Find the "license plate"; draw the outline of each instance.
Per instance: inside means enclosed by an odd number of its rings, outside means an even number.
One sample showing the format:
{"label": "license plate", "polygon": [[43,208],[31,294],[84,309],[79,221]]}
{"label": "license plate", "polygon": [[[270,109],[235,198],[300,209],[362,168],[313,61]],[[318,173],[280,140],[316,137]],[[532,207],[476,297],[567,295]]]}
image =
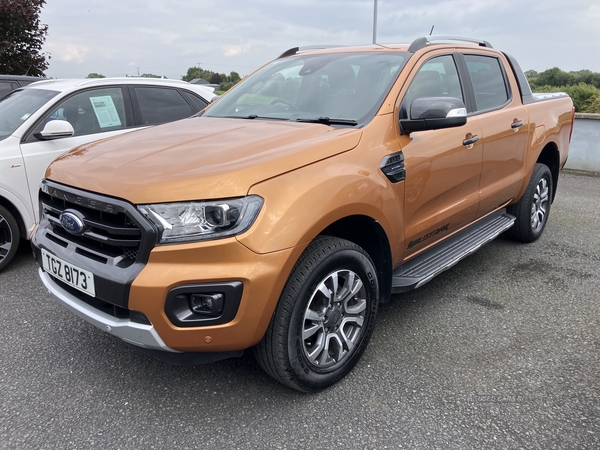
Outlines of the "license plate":
{"label": "license plate", "polygon": [[95,296],[94,275],[90,272],[80,268],[42,249],[42,266],[44,270],[68,285],[85,293],[91,296]]}

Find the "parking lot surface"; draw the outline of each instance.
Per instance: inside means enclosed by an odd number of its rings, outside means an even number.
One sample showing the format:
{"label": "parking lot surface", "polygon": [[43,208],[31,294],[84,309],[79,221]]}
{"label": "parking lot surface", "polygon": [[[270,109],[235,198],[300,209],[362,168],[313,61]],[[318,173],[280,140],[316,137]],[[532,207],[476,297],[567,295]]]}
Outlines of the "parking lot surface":
{"label": "parking lot surface", "polygon": [[360,363],[346,379],[322,393],[307,396],[287,389],[265,375],[250,356],[197,367],[172,366],[151,358],[81,320],[51,299],[39,281],[35,262],[25,244],[13,263],[0,276],[0,448],[20,449],[57,448],[165,449],[328,448],[435,448],[446,449],[517,448],[600,448],[600,201],[600,177],[563,172],[546,231],[540,240],[527,246],[498,238],[420,289],[398,296],[380,309],[374,336]]}

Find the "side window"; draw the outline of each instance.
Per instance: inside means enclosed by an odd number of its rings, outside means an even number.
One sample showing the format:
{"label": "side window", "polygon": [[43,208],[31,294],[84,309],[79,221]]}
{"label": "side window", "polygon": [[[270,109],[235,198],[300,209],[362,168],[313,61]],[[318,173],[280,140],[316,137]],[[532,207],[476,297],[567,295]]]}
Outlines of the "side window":
{"label": "side window", "polygon": [[501,69],[500,63],[497,58],[477,55],[464,55],[467,66],[471,77],[478,111],[497,108],[503,105],[508,101],[509,97],[503,73]]}
{"label": "side window", "polygon": [[141,114],[141,125],[151,125],[160,124],[189,117],[195,112],[188,103],[176,89],[147,87],[134,87]]}
{"label": "side window", "polygon": [[194,112],[203,110],[207,105],[208,104],[205,100],[194,94],[187,91],[182,91],[182,93],[187,100],[193,105],[196,110],[197,111]]}
{"label": "side window", "polygon": [[13,90],[13,88],[10,82],[1,82],[0,80],[0,98],[4,97],[4,96]]}
{"label": "side window", "polygon": [[422,65],[413,79],[402,103],[401,108],[401,112],[402,118],[408,118],[408,114],[413,100],[424,97],[452,97],[461,99],[464,102],[463,94],[458,74],[454,60],[451,55],[445,55],[432,58]]}
{"label": "side window", "polygon": [[85,91],[68,98],[55,107],[34,129],[30,136],[42,130],[47,122],[54,120],[67,120],[73,127],[75,136],[118,130],[127,127],[122,88],[104,88]]}

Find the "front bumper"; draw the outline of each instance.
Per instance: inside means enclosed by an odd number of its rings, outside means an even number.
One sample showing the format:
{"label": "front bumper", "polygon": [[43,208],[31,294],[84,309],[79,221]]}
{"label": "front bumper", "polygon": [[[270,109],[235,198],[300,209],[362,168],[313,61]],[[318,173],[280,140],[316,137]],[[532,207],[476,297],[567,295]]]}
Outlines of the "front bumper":
{"label": "front bumper", "polygon": [[38,268],[39,275],[44,285],[56,300],[57,300],[78,316],[100,329],[113,335],[128,343],[144,348],[172,352],[176,351],[167,346],[160,337],[152,325],[147,325],[134,322],[129,319],[121,319],[108,315],[88,304],[82,301],[57,285],[48,274],[40,268]]}

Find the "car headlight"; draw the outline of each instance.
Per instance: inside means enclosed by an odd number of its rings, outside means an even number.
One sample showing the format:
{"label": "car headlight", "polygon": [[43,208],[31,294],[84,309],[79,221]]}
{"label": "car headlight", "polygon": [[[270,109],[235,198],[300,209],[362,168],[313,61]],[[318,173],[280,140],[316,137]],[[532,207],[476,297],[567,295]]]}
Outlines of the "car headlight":
{"label": "car headlight", "polygon": [[251,227],[262,207],[263,199],[255,194],[243,198],[219,200],[215,201],[189,202],[140,205],[138,209],[159,231],[161,243],[184,242],[222,238],[242,233]]}

